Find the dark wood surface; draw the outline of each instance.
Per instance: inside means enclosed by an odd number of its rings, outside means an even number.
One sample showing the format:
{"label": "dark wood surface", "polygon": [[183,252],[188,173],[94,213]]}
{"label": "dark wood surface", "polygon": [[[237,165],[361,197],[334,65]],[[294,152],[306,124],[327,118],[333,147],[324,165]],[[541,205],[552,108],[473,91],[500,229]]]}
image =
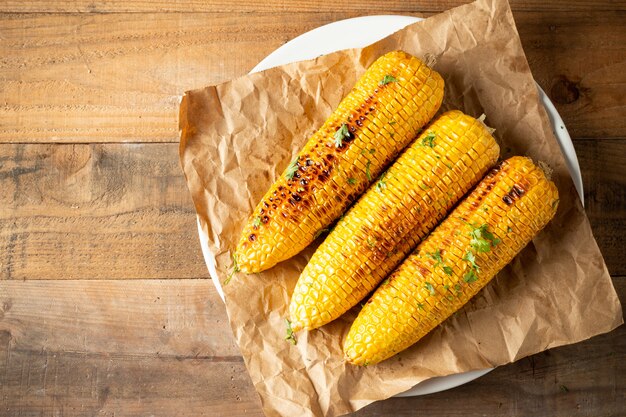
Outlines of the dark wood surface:
{"label": "dark wood surface", "polygon": [[[226,313],[208,277],[197,239],[194,210],[178,163],[176,118],[179,97],[185,90],[243,75],[267,54],[293,37],[322,24],[359,15],[395,13],[426,16],[462,3],[457,0],[321,2],[267,0],[263,2],[193,1],[30,1],[5,1],[0,4],[0,416],[261,416],[260,401],[252,386],[227,323]],[[557,106],[574,139],[585,186],[586,211],[622,302],[626,301],[626,86],[626,3],[610,1],[515,1],[511,5],[533,74]],[[396,398],[373,404],[355,414],[361,416],[626,416],[626,330],[623,326],[610,333],[573,345],[553,349],[500,368],[466,386],[418,398]]]}

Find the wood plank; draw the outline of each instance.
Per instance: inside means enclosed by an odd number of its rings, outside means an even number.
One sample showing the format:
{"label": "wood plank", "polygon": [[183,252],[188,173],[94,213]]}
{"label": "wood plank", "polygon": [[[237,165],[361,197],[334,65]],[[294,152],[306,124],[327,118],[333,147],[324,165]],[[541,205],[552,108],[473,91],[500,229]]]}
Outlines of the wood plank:
{"label": "wood plank", "polygon": [[[6,14],[0,17],[0,142],[174,142],[178,141],[177,118],[179,98],[184,91],[243,75],[272,50],[301,33],[329,22],[364,14],[366,10],[324,11],[323,3],[316,5],[316,12],[291,11],[285,2],[275,13],[232,13]],[[514,14],[535,77],[554,99],[573,137],[626,137],[625,105],[626,89],[626,21],[624,12],[602,12],[595,8],[593,12],[543,13],[520,11]],[[419,11],[415,6],[409,15]],[[373,13],[380,13],[379,5]]]}
{"label": "wood plank", "polygon": [[[7,191],[0,194],[0,279],[136,279],[159,278],[207,278],[208,274],[202,257],[196,232],[195,213],[178,161],[177,144],[148,144],[10,145],[0,145],[0,189]],[[574,140],[585,184],[587,203],[586,211],[610,272],[615,275],[626,275],[622,230],[626,230],[623,204],[626,179],[623,174],[626,158],[626,140]]]}
{"label": "wood plank", "polygon": [[245,415],[262,416],[259,400],[240,357],[232,360],[184,359],[118,355],[93,355],[84,353],[39,351],[12,349],[11,342],[6,333],[0,331],[0,367],[2,384],[0,402],[0,414],[6,417],[41,416],[138,416],[154,415],[163,416],[241,416]]}
{"label": "wood plank", "polygon": [[207,278],[208,274],[200,249],[194,208],[179,165],[177,144],[120,144],[98,145],[81,144],[75,145],[0,145],[0,258],[0,279],[70,279]]}
{"label": "wood plank", "polygon": [[626,260],[624,256],[626,249],[624,233],[626,229],[626,207],[624,203],[626,199],[626,139],[621,140],[575,140],[574,143],[581,169],[585,193],[585,209],[590,221],[594,234],[608,267],[609,271],[612,275],[626,275]]}
{"label": "wood plank", "polygon": [[529,64],[534,77],[551,99],[562,117],[572,137],[581,138],[622,138],[626,136],[626,12],[612,14],[588,13],[567,13],[555,15],[547,13],[515,14],[516,23]]}
{"label": "wood plank", "polygon": [[105,355],[110,354],[122,354],[128,356],[151,356],[165,358],[219,358],[239,357],[240,353],[232,335],[225,308],[210,279],[191,280],[108,280],[96,281],[74,280],[24,281],[0,281],[0,332],[5,331],[10,335],[13,345],[20,349]]}
{"label": "wood plank", "polygon": [[[161,311],[164,307],[147,305],[153,295],[174,291],[169,282],[153,283],[145,298],[137,293],[138,282],[106,283],[132,288],[131,292],[105,293],[102,298],[115,297],[120,303],[108,303],[89,296],[79,296],[81,307],[96,299],[97,307],[78,311],[74,316],[76,323],[67,325],[72,320],[54,306],[49,321],[59,321],[55,331],[68,333],[63,342],[50,331],[54,325],[34,323],[34,314],[21,303],[29,303],[27,295],[29,291],[42,298],[45,292],[33,290],[48,288],[52,285],[72,285],[83,288],[84,282],[74,281],[65,283],[22,282],[1,284],[14,295],[21,284],[25,286],[10,309],[3,303],[4,318],[0,318],[0,323],[10,322],[10,326],[0,328],[0,411],[6,417],[57,415],[66,416],[121,415],[129,417],[151,415],[167,416],[190,415],[232,416],[261,415],[260,405],[241,360],[236,357],[195,356],[195,349],[176,357],[151,353],[144,347],[138,350],[131,340],[131,353],[126,353],[128,345],[121,343],[115,346],[101,341],[106,348],[102,349],[92,337],[99,325],[93,320],[100,315],[96,308],[106,306],[124,315],[124,304],[141,303],[130,311],[140,324],[156,310]],[[433,416],[531,415],[540,417],[553,415],[616,416],[624,413],[626,383],[626,325],[611,332],[580,343],[550,350],[499,368],[482,378],[454,390],[422,397],[393,399],[374,404],[355,414],[359,416],[393,415],[399,417],[414,416],[416,411]],[[89,341],[85,349],[74,351],[76,344],[72,339],[85,326]],[[613,280],[622,302],[626,302],[626,277]],[[179,281],[184,295],[195,291],[198,284],[190,281]],[[53,300],[64,301],[61,286],[50,293]],[[123,320],[129,339],[136,325]],[[184,327],[185,320],[174,320],[171,325]],[[121,333],[114,327],[108,330],[113,338]],[[166,302],[184,301],[170,295]],[[195,330],[202,331],[205,327],[194,324]],[[45,343],[47,336],[57,341]],[[40,335],[26,336],[24,331]],[[148,335],[147,345],[153,337]]]}
{"label": "wood plank", "polygon": [[[393,14],[417,11],[439,12],[469,2],[465,0],[411,0],[407,1],[395,0],[386,1],[383,6],[378,0],[337,0],[332,2],[299,0],[286,2],[282,0],[254,1],[240,1],[212,0],[208,1],[194,0],[184,0],[168,1],[162,0],[126,2],[122,0],[95,1],[89,0],[54,1],[48,0],[5,0],[0,7],[0,12],[87,12],[96,13],[119,12],[213,12],[236,13],[263,13],[281,11],[301,12],[343,12],[347,11],[374,14]],[[605,0],[594,1],[588,0],[561,0],[548,2],[536,0],[510,0],[512,10],[543,11],[597,10],[617,10],[626,8],[624,2]]]}

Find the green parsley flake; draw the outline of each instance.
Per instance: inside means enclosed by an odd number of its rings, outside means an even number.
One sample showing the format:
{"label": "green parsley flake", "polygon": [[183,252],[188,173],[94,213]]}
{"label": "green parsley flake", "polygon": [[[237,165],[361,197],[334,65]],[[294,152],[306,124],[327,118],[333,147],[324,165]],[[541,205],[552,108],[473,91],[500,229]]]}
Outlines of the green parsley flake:
{"label": "green parsley flake", "polygon": [[388,84],[392,82],[397,82],[398,80],[394,77],[391,75],[385,75],[383,79],[383,80],[378,84],[382,86]]}
{"label": "green parsley flake", "polygon": [[397,123],[395,122],[397,121],[393,120],[389,122],[389,125],[394,125]]}
{"label": "green parsley flake", "polygon": [[474,282],[478,280],[478,277],[473,269],[469,271],[464,275],[463,279],[466,283],[470,283]]}
{"label": "green parsley flake", "polygon": [[369,237],[368,236],[367,242],[370,249],[371,249],[375,248],[377,241],[375,238]]}
{"label": "green parsley flake", "polygon": [[350,138],[350,133],[347,124],[343,123],[340,128],[336,131],[334,135],[335,145],[338,148],[342,146],[342,142],[344,138],[345,139]]}
{"label": "green parsley flake", "polygon": [[435,290],[432,284],[428,282],[425,282],[424,287],[429,291],[431,295],[435,295]]}
{"label": "green parsley flake", "polygon": [[234,253],[232,256],[232,269],[228,276],[227,277],[225,281],[224,279],[223,285],[228,285],[235,273],[241,272],[237,262],[237,257]]}
{"label": "green parsley flake", "polygon": [[348,184],[353,185],[357,183],[357,180],[356,179],[351,177],[347,179]]}
{"label": "green parsley flake", "polygon": [[292,180],[295,174],[298,170],[298,165],[297,165],[299,157],[296,157],[290,164],[287,168],[286,171],[285,175],[287,179]]}
{"label": "green parsley flake", "polygon": [[316,239],[324,233],[329,231],[329,229],[325,228],[321,228],[323,229],[318,230],[314,236],[314,239]]}
{"label": "green parsley flake", "polygon": [[256,216],[254,219],[252,224],[255,229],[259,227],[260,227],[261,223],[261,218],[260,216]]}
{"label": "green parsley flake", "polygon": [[431,132],[429,132],[422,140],[421,144],[423,145],[421,146],[427,146],[431,148],[434,148],[435,144],[436,145],[434,141],[436,137],[435,133]]}
{"label": "green parsley flake", "polygon": [[489,252],[491,247],[496,245],[500,243],[500,239],[496,238],[488,229],[488,224],[484,224],[475,228],[469,233],[472,238],[470,244],[478,253],[482,253]]}
{"label": "green parsley flake", "polygon": [[453,269],[449,266],[443,266],[443,268],[442,268],[445,274],[449,275],[449,276],[453,275]]}
{"label": "green parsley flake", "polygon": [[427,256],[436,261],[435,267],[436,266],[437,266],[443,262],[441,255],[441,251],[438,249],[436,252],[432,253],[427,253]]}
{"label": "green parsley flake", "polygon": [[479,268],[476,262],[475,254],[473,252],[469,251],[468,250],[462,259],[469,262],[472,269],[479,271]]}
{"label": "green parsley flake", "polygon": [[296,338],[292,329],[290,320],[286,319],[285,319],[287,327],[285,339],[294,345],[298,344]]}
{"label": "green parsley flake", "polygon": [[380,177],[376,185],[376,189],[380,192],[382,192],[382,190],[386,188],[386,181],[385,176],[387,173],[388,172],[384,172]]}
{"label": "green parsley flake", "polygon": [[375,154],[376,150],[374,149],[370,149],[369,152],[371,154]]}

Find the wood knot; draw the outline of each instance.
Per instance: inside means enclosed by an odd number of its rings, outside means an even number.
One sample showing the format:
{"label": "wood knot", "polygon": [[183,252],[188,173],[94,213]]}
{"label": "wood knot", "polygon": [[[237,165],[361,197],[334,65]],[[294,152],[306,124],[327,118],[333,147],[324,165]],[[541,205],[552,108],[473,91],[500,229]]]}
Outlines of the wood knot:
{"label": "wood knot", "polygon": [[550,93],[552,100],[559,104],[569,104],[575,102],[580,96],[580,92],[579,88],[577,84],[571,81],[564,76],[562,76],[552,85]]}

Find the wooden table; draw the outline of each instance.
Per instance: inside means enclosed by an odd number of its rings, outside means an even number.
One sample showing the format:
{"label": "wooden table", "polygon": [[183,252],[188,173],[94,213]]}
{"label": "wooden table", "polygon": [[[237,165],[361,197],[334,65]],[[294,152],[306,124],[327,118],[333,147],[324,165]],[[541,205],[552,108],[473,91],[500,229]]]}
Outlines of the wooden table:
{"label": "wooden table", "polygon": [[[178,161],[177,109],[180,95],[187,90],[243,75],[272,50],[301,33],[328,22],[368,14],[402,14],[427,16],[462,3],[457,0],[319,2],[270,0],[251,2],[180,0],[176,1],[4,0],[0,6],[0,416],[224,416],[261,415],[260,405],[228,326],[225,311],[208,276],[197,237],[194,211]],[[584,178],[586,210],[623,303],[626,299],[626,46],[626,7],[623,2],[574,0],[562,1],[514,0],[512,8],[534,76],[556,104],[574,140]],[[617,416],[626,414],[626,326],[572,346],[554,349],[500,368],[474,382],[450,391],[419,398],[392,399],[371,405],[355,415]]]}

